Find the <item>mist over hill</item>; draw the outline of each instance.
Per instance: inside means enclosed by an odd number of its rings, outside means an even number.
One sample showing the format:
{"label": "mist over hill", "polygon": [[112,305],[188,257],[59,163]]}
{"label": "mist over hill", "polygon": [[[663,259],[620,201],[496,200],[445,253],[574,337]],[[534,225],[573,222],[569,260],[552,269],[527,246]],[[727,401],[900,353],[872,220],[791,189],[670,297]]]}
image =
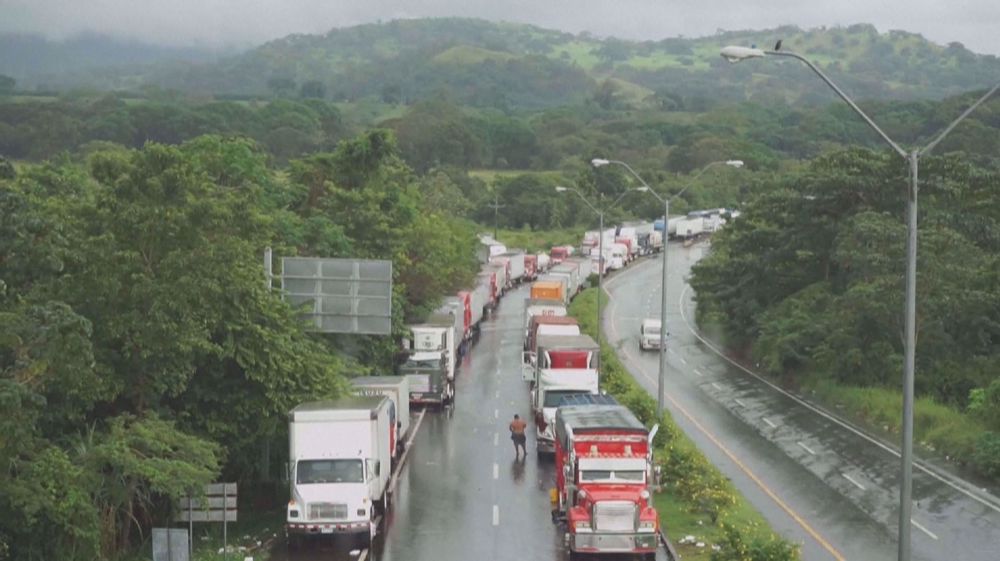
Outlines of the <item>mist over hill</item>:
{"label": "mist over hill", "polygon": [[0,47],[0,73],[12,75],[29,88],[37,86],[132,90],[151,85],[202,96],[278,97],[317,96],[339,101],[374,98],[391,103],[409,103],[444,93],[460,104],[503,109],[534,109],[571,104],[611,94],[634,104],[677,105],[695,111],[721,103],[780,100],[797,104],[829,103],[831,92],[796,61],[757,60],[731,65],[718,56],[720,47],[730,44],[769,46],[783,38],[785,50],[794,50],[816,62],[852,95],[862,99],[939,99],[988,85],[1000,75],[1000,61],[996,56],[975,54],[958,43],[939,45],[906,31],[879,32],[871,25],[805,30],[790,26],[766,30],[729,31],[702,38],[675,38],[641,42],[566,33],[528,25],[450,18],[393,21],[332,30],[324,35],[292,35],[226,58],[204,50],[143,46],[89,38],[57,47],[47,43],[32,49],[29,40],[20,37],[17,49]]}

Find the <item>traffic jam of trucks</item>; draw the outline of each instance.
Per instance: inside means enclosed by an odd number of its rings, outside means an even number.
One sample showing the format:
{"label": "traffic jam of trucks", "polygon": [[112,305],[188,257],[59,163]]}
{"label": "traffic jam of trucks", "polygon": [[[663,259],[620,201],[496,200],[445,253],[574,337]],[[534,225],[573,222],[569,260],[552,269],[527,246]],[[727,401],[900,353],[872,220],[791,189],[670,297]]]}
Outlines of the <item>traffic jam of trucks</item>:
{"label": "traffic jam of trucks", "polygon": [[[628,409],[600,392],[599,347],[566,312],[571,300],[586,287],[592,274],[606,275],[644,256],[664,251],[663,220],[652,223],[632,223],[598,232],[586,232],[580,247],[558,246],[545,254],[512,250],[488,236],[481,234],[478,255],[482,267],[472,286],[449,297],[423,322],[408,325],[398,349],[395,373],[353,378],[349,398],[302,403],[289,412],[289,499],[285,527],[289,546],[295,548],[306,538],[341,534],[369,548],[391,503],[390,481],[405,457],[406,444],[412,437],[410,406],[444,408],[455,402],[455,377],[464,356],[470,352],[488,315],[496,309],[504,295],[523,283],[530,283],[524,309],[521,378],[527,385],[538,457],[555,462],[552,518],[562,529],[566,547],[574,553],[654,554],[659,543],[659,519],[650,497],[659,475],[654,469],[651,443],[658,427],[647,430]],[[709,226],[713,231],[725,223],[719,210],[696,212],[669,222],[668,236],[684,240]],[[652,337],[660,323],[649,320],[643,326],[642,349],[658,346]]]}

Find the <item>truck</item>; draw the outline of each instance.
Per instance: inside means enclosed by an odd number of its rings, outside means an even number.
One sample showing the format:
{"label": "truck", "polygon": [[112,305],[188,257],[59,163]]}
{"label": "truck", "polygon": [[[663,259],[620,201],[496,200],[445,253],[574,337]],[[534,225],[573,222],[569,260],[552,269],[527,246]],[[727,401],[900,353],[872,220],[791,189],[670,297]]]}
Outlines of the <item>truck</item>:
{"label": "truck", "polygon": [[580,335],[579,324],[575,318],[567,316],[545,315],[535,315],[530,318],[524,345],[525,350],[534,352],[536,349],[537,337],[545,335]]}
{"label": "truck", "polygon": [[548,253],[540,252],[536,254],[536,276],[543,273],[547,272],[551,265],[551,259]]}
{"label": "truck", "polygon": [[485,293],[485,298],[483,306],[484,310],[494,310],[499,301],[500,294],[497,282],[497,275],[494,267],[485,267],[483,271],[477,275],[477,285],[483,285]]}
{"label": "truck", "polygon": [[555,415],[555,443],[556,499],[553,520],[565,524],[565,539],[571,553],[616,553],[654,556],[658,546],[659,517],[652,501],[651,487],[657,482],[659,474],[653,467],[652,444],[658,425],[649,430],[626,408],[620,405],[594,402],[579,405],[567,404],[576,398],[564,398]]}
{"label": "truck", "polygon": [[566,278],[554,276],[550,278],[548,274],[541,277],[531,285],[530,294],[530,299],[558,300],[564,303],[568,302],[566,286],[567,286]]}
{"label": "truck", "polygon": [[509,282],[509,287],[513,287],[521,283],[524,279],[526,272],[526,256],[524,252],[520,250],[513,250],[500,255],[508,260],[509,272],[508,278]]}
{"label": "truck", "polygon": [[391,440],[396,421],[392,401],[384,396],[359,397],[355,396],[331,401],[308,402],[295,407],[289,414],[289,454],[290,498],[286,511],[286,535],[291,547],[297,547],[305,536],[329,534],[351,535],[369,547],[377,532],[376,518],[386,513],[389,505],[388,484],[390,478]]}
{"label": "truck", "polygon": [[405,442],[410,432],[409,379],[404,376],[364,376],[350,379],[354,395],[371,397],[384,396],[390,400],[394,411],[395,425],[391,431],[391,454],[394,466],[405,447]]}
{"label": "truck", "polygon": [[534,254],[525,254],[525,270],[523,280],[526,281],[532,281],[536,279],[538,274],[538,255]]}
{"label": "truck", "polygon": [[484,264],[489,263],[490,259],[495,256],[507,252],[506,246],[497,241],[490,236],[486,235],[479,235],[479,245],[477,249],[477,257],[480,263]]}
{"label": "truck", "polygon": [[484,282],[484,278],[480,277],[476,285],[470,293],[470,313],[471,311],[470,325],[473,332],[473,338],[477,335],[480,329],[481,322],[490,298],[490,288],[488,281]]}
{"label": "truck", "polygon": [[586,335],[565,336],[561,335],[542,335],[535,340],[535,351],[525,351],[522,367],[522,380],[536,385],[539,370],[545,368],[559,368],[596,369],[598,346],[592,338]]}
{"label": "truck", "polygon": [[523,336],[526,340],[528,336],[528,329],[530,325],[531,318],[538,315],[547,316],[566,316],[567,312],[565,304],[561,299],[533,298],[528,298],[525,303],[524,320],[523,325],[525,330]]}
{"label": "truck", "polygon": [[576,263],[578,268],[578,276],[580,283],[580,291],[586,285],[588,278],[597,270],[593,267],[593,263],[589,256],[579,256],[567,259],[565,263]]}
{"label": "truck", "polygon": [[455,319],[452,315],[432,314],[425,323],[408,326],[411,337],[403,340],[403,348],[406,353],[405,361],[397,367],[397,374],[408,377],[410,386],[410,402],[414,404],[425,404],[446,405],[454,399],[454,380],[456,364],[456,342]]}
{"label": "truck", "polygon": [[626,245],[619,243],[615,243],[610,245],[610,257],[607,267],[609,271],[612,271],[624,268],[628,261],[628,249]]}
{"label": "truck", "polygon": [[568,300],[572,300],[580,290],[583,281],[580,276],[579,265],[578,261],[566,259],[561,263],[551,268],[546,277],[562,277],[566,278],[566,296]]}
{"label": "truck", "polygon": [[472,318],[471,307],[471,295],[467,292],[459,292],[457,296],[444,298],[441,306],[433,313],[437,315],[451,315],[454,322],[456,345],[456,362],[460,362],[470,346],[472,337],[472,329],[470,323]]}
{"label": "truck", "polygon": [[669,228],[676,232],[676,237],[683,240],[688,240],[698,236],[704,231],[704,219],[700,217],[692,218],[684,217],[670,223]]}
{"label": "truck", "polygon": [[495,294],[494,308],[499,304],[499,300],[509,287],[508,282],[508,277],[509,273],[508,262],[505,258],[499,257],[483,269],[487,273],[493,273],[494,294]]}
{"label": "truck", "polygon": [[549,254],[552,266],[558,265],[572,254],[573,247],[569,246],[553,246],[551,249]]}

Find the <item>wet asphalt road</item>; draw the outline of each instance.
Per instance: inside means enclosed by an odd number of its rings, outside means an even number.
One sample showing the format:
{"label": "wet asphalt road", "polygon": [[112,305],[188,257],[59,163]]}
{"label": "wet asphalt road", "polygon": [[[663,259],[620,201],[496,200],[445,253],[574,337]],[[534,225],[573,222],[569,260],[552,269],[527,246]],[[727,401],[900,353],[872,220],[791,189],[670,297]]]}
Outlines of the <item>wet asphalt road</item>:
{"label": "wet asphalt road", "polygon": [[[891,450],[808,407],[795,397],[786,395],[725,360],[692,331],[694,304],[684,281],[691,267],[708,248],[706,243],[687,248],[671,244],[668,264],[670,268],[668,299],[667,407],[682,429],[784,536],[802,545],[803,559],[876,561],[896,559],[899,459]],[[937,470],[924,471],[914,466],[912,554],[913,560],[994,561],[1000,559],[1000,502],[993,495],[968,489],[965,483]],[[604,283],[612,298],[604,318],[606,334],[638,381],[655,396],[659,354],[639,351],[637,343],[640,321],[646,317],[659,318],[661,261],[653,258]]]}
{"label": "wet asphalt road", "polygon": [[[390,512],[372,551],[359,553],[367,558],[385,561],[464,561],[476,559],[502,561],[546,561],[570,559],[562,544],[562,530],[551,522],[548,490],[554,486],[554,471],[551,459],[539,459],[535,453],[532,425],[528,428],[527,459],[516,461],[507,426],[515,412],[531,422],[528,388],[521,380],[522,318],[526,287],[507,294],[493,317],[484,321],[481,337],[461,365],[456,382],[456,405],[443,411],[428,410],[401,471]],[[280,539],[272,553],[274,560],[331,561],[358,559],[349,555],[350,543],[327,539],[308,544],[304,550],[289,556]],[[662,550],[657,559],[667,559]]]}

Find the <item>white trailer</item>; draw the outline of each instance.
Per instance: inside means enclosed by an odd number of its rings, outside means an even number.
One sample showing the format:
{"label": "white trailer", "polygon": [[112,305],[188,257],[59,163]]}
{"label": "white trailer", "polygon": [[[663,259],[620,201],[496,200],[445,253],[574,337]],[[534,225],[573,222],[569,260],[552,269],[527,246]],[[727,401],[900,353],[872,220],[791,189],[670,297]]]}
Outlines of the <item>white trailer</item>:
{"label": "white trailer", "polygon": [[536,447],[539,454],[554,453],[554,428],[556,412],[561,400],[568,395],[583,394],[599,394],[599,378],[598,371],[594,369],[561,368],[559,369],[538,369],[538,377],[532,393],[532,401],[536,432]]}
{"label": "white trailer", "polygon": [[567,299],[570,300],[576,295],[580,288],[581,284],[581,280],[578,262],[567,259],[567,260],[552,268],[547,276],[563,277],[566,278]]}
{"label": "white trailer", "polygon": [[686,240],[693,238],[701,234],[704,230],[704,219],[700,217],[690,218],[685,217],[671,222],[669,227],[675,230],[677,238]]}
{"label": "white trailer", "polygon": [[525,253],[521,250],[516,250],[503,254],[503,257],[507,257],[509,260],[510,274],[509,284],[512,286],[519,283],[523,280],[525,273]]}
{"label": "white trailer", "polygon": [[470,326],[474,331],[478,331],[479,325],[484,315],[484,310],[489,301],[490,295],[490,286],[482,282],[478,282],[470,294],[470,299],[471,317]]}
{"label": "white trailer", "polygon": [[392,451],[392,455],[394,462],[403,451],[410,429],[409,384],[406,376],[366,376],[351,379],[354,394],[360,396],[384,396],[390,399],[395,412],[396,423],[394,439],[395,445]]}
{"label": "white trailer", "polygon": [[303,403],[289,413],[289,450],[290,498],[286,511],[286,534],[292,547],[297,546],[304,535],[345,534],[359,537],[369,546],[377,533],[376,517],[387,513],[393,429],[396,421],[391,399],[383,396],[371,397],[350,397],[337,400]]}
{"label": "white trailer", "polygon": [[536,253],[536,274],[541,274],[545,272],[549,269],[551,263],[551,259],[548,253],[542,252]]}

